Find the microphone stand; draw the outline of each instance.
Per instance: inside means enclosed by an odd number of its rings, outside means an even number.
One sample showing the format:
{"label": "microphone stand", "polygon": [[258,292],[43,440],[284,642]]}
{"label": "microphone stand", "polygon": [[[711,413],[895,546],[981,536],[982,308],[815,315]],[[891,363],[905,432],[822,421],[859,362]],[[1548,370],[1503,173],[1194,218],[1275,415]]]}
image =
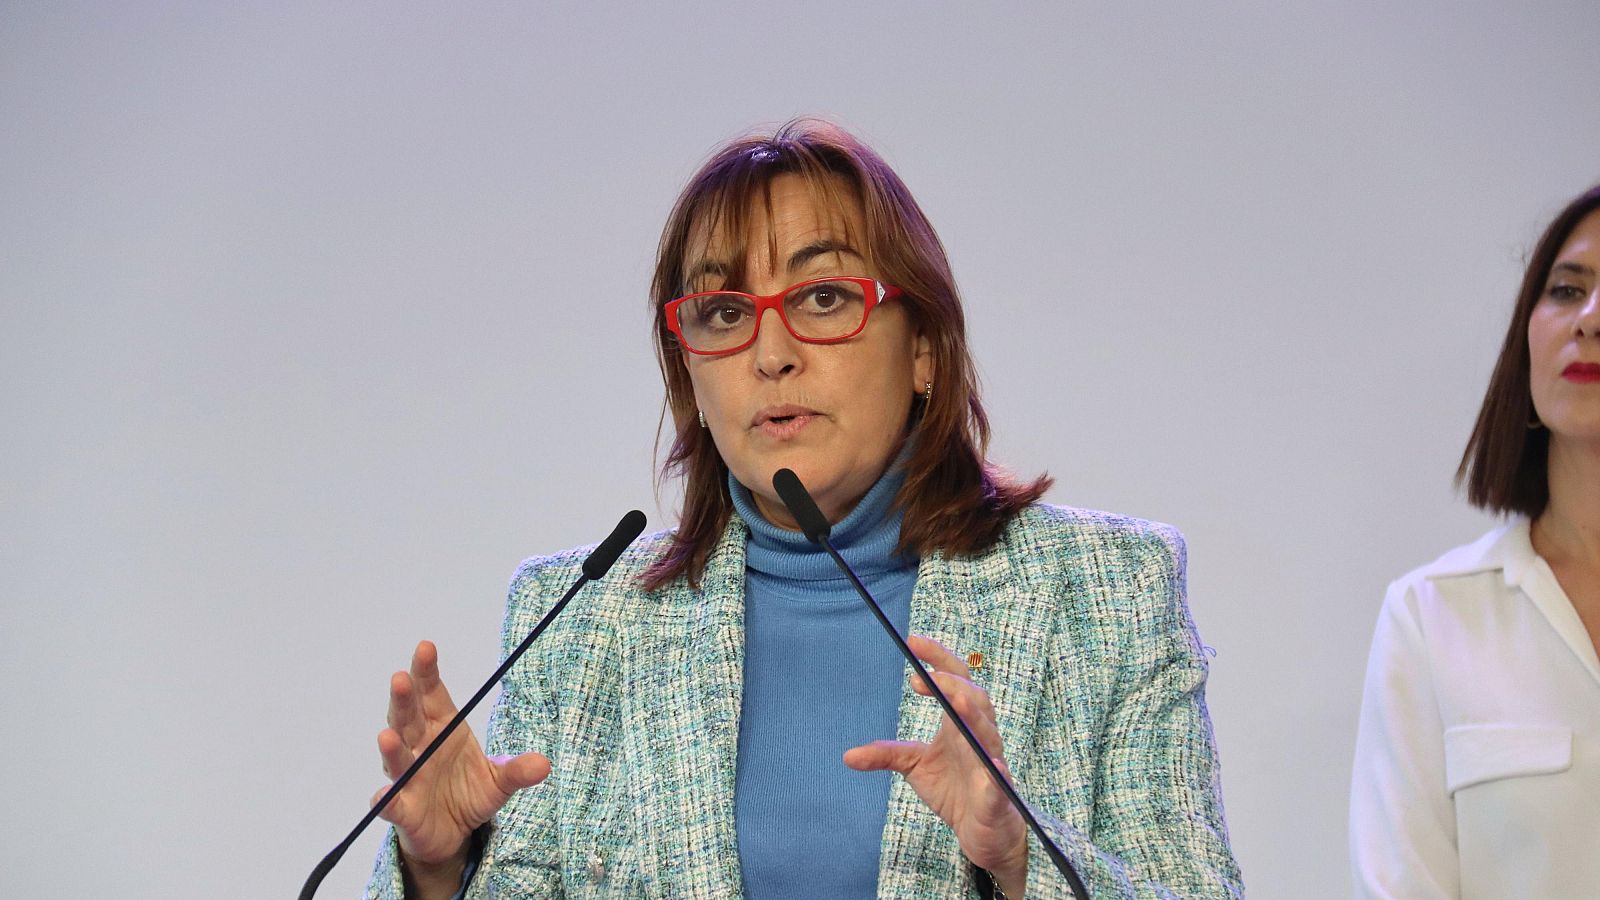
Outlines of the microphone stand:
{"label": "microphone stand", "polygon": [[505,675],[585,584],[604,575],[622,552],[644,529],[645,515],[634,509],[625,515],[610,535],[581,563],[582,574],[435,738],[343,840],[319,862],[309,875],[299,895],[299,900],[311,900],[321,883],[361,833],[384,809],[488,693]]}
{"label": "microphone stand", "polygon": [[952,721],[992,778],[1038,839],[1046,853],[1067,881],[1074,896],[1080,900],[1089,900],[1088,890],[1071,863],[1038,821],[944,694],[863,584],[828,539],[831,527],[793,471],[784,467],[774,474],[773,483],[775,489],[809,540],[823,549],[845,575],[904,657]]}

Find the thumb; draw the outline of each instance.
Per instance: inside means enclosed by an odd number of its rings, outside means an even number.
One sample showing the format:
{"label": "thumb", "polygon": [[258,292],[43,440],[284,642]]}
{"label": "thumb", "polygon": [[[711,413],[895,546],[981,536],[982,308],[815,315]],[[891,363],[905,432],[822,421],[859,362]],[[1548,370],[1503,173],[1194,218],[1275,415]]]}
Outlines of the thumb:
{"label": "thumb", "polygon": [[848,767],[860,771],[890,770],[905,775],[920,762],[927,749],[927,745],[915,742],[881,740],[852,748],[845,753],[843,760]]}
{"label": "thumb", "polygon": [[517,790],[540,783],[547,778],[551,770],[551,765],[548,758],[538,752],[529,752],[513,757],[492,757],[497,786],[508,794]]}

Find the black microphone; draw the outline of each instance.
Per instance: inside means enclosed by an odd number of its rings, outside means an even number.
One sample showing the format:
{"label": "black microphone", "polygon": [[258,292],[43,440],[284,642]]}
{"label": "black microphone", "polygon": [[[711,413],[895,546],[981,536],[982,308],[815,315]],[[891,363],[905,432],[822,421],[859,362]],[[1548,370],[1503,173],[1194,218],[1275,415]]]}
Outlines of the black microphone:
{"label": "black microphone", "polygon": [[782,468],[773,475],[773,487],[807,538],[825,550],[853,586],[911,666],[957,728],[990,775],[1036,836],[1049,857],[1064,877],[1076,898],[1088,900],[1088,891],[1072,864],[1039,823],[950,702],[854,572],[827,538],[832,528],[792,469]]}
{"label": "black microphone", "polygon": [[774,473],[772,482],[775,489],[808,540],[821,546],[831,532],[831,526],[795,473],[786,467]]}
{"label": "black microphone", "polygon": [[646,516],[640,510],[631,510],[623,516],[611,534],[600,543],[585,559],[581,565],[582,574],[589,580],[598,580],[604,576],[626,548],[642,533],[646,523]]}
{"label": "black microphone", "polygon": [[502,678],[569,602],[583,585],[604,576],[626,548],[643,530],[647,519],[641,511],[633,510],[624,515],[612,532],[582,562],[580,576],[567,591],[427,747],[341,842],[320,861],[308,877],[299,895],[299,900],[311,900],[321,883],[364,829],[373,821],[462,722],[475,707]]}

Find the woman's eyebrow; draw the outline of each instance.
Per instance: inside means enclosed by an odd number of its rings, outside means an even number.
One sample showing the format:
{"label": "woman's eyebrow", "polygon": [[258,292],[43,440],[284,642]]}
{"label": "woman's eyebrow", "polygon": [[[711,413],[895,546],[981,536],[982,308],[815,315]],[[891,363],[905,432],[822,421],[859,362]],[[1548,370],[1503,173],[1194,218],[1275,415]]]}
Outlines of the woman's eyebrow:
{"label": "woman's eyebrow", "polygon": [[702,259],[689,268],[684,277],[685,283],[692,283],[704,276],[711,275],[726,275],[726,267],[722,262],[711,259]]}
{"label": "woman's eyebrow", "polygon": [[864,258],[858,251],[847,243],[832,239],[823,239],[814,242],[798,250],[790,255],[787,264],[788,270],[792,272],[801,268],[816,258],[830,253],[849,254],[860,258]]}
{"label": "woman's eyebrow", "polygon": [[1552,268],[1552,274],[1560,272],[1567,272],[1581,276],[1590,277],[1594,276],[1595,270],[1588,266],[1580,263],[1568,261],[1563,261],[1555,264]]}

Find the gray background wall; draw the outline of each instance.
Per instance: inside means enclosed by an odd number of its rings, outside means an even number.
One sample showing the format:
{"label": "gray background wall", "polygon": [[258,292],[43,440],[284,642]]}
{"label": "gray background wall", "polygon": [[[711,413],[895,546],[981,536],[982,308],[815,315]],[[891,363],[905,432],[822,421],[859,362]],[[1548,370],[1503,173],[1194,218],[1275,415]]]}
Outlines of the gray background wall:
{"label": "gray background wall", "polygon": [[[227,3],[0,4],[0,721],[4,721],[0,895],[67,897],[289,897],[382,783],[372,739],[382,723],[386,678],[422,636],[439,641],[446,677],[463,696],[493,667],[505,579],[521,557],[598,539],[629,506],[658,512],[650,472],[661,389],[649,353],[645,290],[655,238],[675,192],[712,146],[754,124],[820,112],[858,131],[899,169],[943,233],[965,292],[1002,462],[1059,478],[1050,500],[1170,521],[1190,538],[1192,607],[1215,656],[1210,690],[1234,843],[1255,897],[1339,897],[1347,891],[1344,802],[1367,636],[1386,581],[1489,525],[1452,494],[1450,479],[1501,335],[1525,248],[1562,201],[1600,177],[1593,61],[1600,19],[1592,2],[1095,4],[815,3],[803,4]],[[376,829],[324,885],[323,896],[352,896],[367,875]]]}

